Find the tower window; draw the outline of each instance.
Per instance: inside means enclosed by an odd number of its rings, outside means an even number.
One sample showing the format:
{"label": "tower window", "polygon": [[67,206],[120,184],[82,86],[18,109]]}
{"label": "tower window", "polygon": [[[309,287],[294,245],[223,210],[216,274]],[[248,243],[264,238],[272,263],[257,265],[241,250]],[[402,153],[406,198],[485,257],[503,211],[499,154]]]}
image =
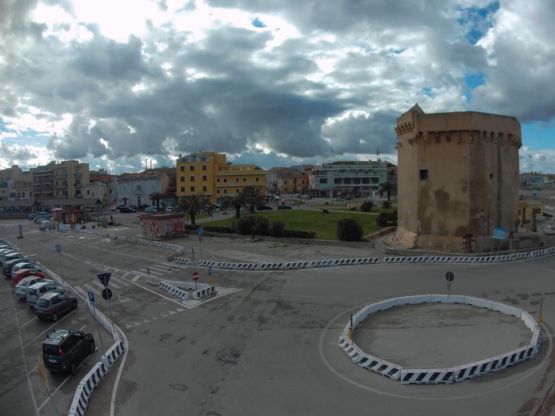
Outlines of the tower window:
{"label": "tower window", "polygon": [[428,170],[426,169],[421,169],[420,172],[420,179],[421,181],[429,179],[428,178]]}

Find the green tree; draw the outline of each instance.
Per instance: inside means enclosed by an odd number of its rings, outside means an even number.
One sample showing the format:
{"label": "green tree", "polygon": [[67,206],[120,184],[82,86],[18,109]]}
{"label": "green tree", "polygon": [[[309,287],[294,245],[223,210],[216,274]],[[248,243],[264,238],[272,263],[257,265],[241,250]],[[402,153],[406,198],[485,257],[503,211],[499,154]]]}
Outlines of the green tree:
{"label": "green tree", "polygon": [[211,216],[214,209],[214,206],[210,203],[208,197],[201,195],[193,195],[189,196],[185,196],[179,197],[176,206],[176,211],[183,212],[190,217],[192,226],[196,224],[196,216],[199,214],[207,214]]}
{"label": "green tree", "polygon": [[265,198],[258,188],[247,186],[237,196],[231,197],[225,197],[220,200],[220,208],[225,210],[225,209],[233,207],[236,212],[236,218],[240,218],[240,213],[241,207],[248,206],[253,207],[264,204]]}

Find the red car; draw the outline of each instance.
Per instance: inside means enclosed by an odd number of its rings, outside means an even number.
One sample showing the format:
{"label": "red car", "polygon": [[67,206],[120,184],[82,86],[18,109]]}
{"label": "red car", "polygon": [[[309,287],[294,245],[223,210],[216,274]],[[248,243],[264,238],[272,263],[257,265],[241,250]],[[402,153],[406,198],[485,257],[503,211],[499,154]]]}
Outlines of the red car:
{"label": "red car", "polygon": [[36,271],[31,269],[21,269],[15,273],[15,276],[11,278],[11,283],[14,287],[24,278],[30,276],[35,276],[39,277],[44,278],[44,273],[40,271]]}

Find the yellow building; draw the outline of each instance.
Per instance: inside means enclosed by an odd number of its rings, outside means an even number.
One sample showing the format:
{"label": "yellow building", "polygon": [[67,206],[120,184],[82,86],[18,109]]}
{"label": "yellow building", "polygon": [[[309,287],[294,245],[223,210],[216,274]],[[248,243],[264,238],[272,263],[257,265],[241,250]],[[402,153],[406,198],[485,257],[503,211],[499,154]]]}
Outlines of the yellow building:
{"label": "yellow building", "polygon": [[177,196],[203,195],[208,196],[211,203],[216,203],[219,198],[236,196],[246,187],[251,186],[259,189],[261,194],[265,194],[265,171],[256,165],[233,165],[226,162],[226,155],[214,152],[200,152],[181,157],[177,160],[176,167]]}

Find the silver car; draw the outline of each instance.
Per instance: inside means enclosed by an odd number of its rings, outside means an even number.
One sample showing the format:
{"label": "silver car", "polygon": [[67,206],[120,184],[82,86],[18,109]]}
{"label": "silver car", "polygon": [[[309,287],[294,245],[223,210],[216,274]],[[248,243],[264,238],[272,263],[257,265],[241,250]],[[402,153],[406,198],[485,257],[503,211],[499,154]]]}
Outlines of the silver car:
{"label": "silver car", "polygon": [[32,285],[28,287],[27,292],[27,296],[26,301],[32,308],[34,305],[39,298],[46,293],[51,292],[63,293],[65,292],[63,288],[57,286],[53,283],[42,281],[44,282],[39,282]]}
{"label": "silver car", "polygon": [[54,283],[52,280],[44,279],[38,276],[30,276],[23,279],[17,284],[15,288],[15,292],[16,296],[20,299],[27,299],[27,289],[34,284],[40,282],[47,282]]}

